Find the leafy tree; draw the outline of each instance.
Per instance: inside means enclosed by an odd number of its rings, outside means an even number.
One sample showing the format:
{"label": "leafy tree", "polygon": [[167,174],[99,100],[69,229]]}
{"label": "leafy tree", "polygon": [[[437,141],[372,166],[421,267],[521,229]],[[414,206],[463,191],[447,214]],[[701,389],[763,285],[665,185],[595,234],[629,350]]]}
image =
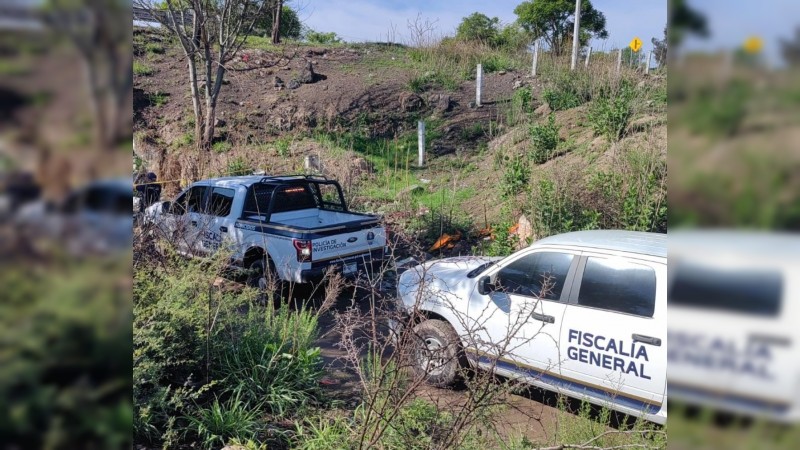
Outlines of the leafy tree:
{"label": "leafy tree", "polygon": [[457,28],[456,37],[461,40],[468,41],[476,41],[488,44],[494,44],[498,36],[500,23],[499,18],[495,17],[491,18],[479,12],[474,13],[464,18]]}
{"label": "leafy tree", "polygon": [[521,27],[518,23],[514,22],[503,27],[498,34],[496,41],[496,46],[515,50],[524,49],[531,43],[531,35]]}
{"label": "leafy tree", "polygon": [[[302,24],[297,13],[291,7],[283,5],[282,12],[280,20],[279,31],[280,38],[296,39],[300,39],[302,34]],[[263,35],[266,37],[271,35],[273,27],[274,17],[274,11],[271,7],[269,11],[264,11],[256,20],[254,27],[254,34]]]}
{"label": "leafy tree", "polygon": [[692,34],[704,37],[708,35],[707,22],[705,16],[690,8],[687,4],[686,0],[670,0],[669,5],[669,29],[668,38],[669,46],[674,48],[679,47],[688,34]]}
{"label": "leafy tree", "polygon": [[788,65],[793,66],[800,66],[800,27],[795,29],[794,36],[789,40],[780,39],[782,56]]}
{"label": "leafy tree", "polygon": [[[556,56],[561,55],[572,38],[574,24],[575,0],[530,0],[519,4],[514,11],[518,18],[518,23],[536,39],[541,38],[547,42]],[[605,38],[609,36],[605,28],[606,22],[604,14],[594,8],[590,0],[582,0],[581,5],[580,28],[579,38],[582,46],[592,37]]]}
{"label": "leafy tree", "polygon": [[652,38],[651,41],[654,47],[654,53],[657,63],[661,66],[666,65],[667,57],[667,52],[668,48],[667,43],[667,28],[665,25],[664,32],[664,38],[660,40],[656,38]]}

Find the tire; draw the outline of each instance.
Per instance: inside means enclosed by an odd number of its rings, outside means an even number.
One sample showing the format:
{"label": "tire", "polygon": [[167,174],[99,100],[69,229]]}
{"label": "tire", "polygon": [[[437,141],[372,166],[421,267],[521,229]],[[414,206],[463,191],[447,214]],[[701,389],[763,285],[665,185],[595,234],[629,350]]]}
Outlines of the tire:
{"label": "tire", "polygon": [[258,300],[263,303],[276,290],[275,288],[280,286],[280,281],[272,263],[266,258],[259,258],[252,262],[248,268],[246,284],[251,287],[259,289]]}
{"label": "tire", "polygon": [[438,387],[446,387],[455,384],[459,377],[459,371],[461,358],[460,341],[453,327],[445,321],[433,319],[429,319],[417,324],[413,329],[415,343],[413,353],[414,370],[418,376],[424,376],[428,384]]}

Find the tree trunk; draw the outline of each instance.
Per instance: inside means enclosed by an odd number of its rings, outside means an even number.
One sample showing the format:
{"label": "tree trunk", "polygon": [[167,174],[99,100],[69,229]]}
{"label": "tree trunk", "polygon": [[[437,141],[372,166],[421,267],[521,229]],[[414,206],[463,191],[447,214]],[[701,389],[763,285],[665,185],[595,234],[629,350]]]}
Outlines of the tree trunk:
{"label": "tree trunk", "polygon": [[106,129],[107,125],[103,98],[97,77],[97,65],[93,55],[89,53],[82,53],[82,58],[89,94],[91,114],[93,118],[93,144],[96,149],[100,151],[107,150]]}
{"label": "tree trunk", "polygon": [[276,44],[280,43],[280,21],[282,13],[283,0],[277,0],[273,23],[272,34],[272,43]]}
{"label": "tree trunk", "polygon": [[190,55],[187,53],[188,68],[190,83],[190,87],[193,110],[195,121],[195,129],[194,134],[195,142],[198,146],[201,141],[203,136],[203,118],[200,100],[200,93],[198,88],[196,62],[194,55]]}

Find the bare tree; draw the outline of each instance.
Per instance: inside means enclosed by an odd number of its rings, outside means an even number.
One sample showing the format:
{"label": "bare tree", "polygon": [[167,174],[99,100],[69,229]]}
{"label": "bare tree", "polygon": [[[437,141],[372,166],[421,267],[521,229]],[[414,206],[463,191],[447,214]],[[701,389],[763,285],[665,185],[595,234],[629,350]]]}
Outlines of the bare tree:
{"label": "bare tree", "polygon": [[283,0],[276,0],[275,4],[273,25],[272,28],[272,34],[271,38],[273,44],[278,44],[280,41],[280,26],[281,16],[283,8]]}
{"label": "bare tree", "polygon": [[42,19],[53,31],[65,37],[77,51],[84,69],[86,83],[88,88],[94,128],[94,145],[101,150],[113,150],[115,144],[125,137],[125,132],[129,124],[124,120],[130,117],[131,106],[129,102],[132,85],[132,53],[130,47],[130,37],[132,33],[132,24],[129,5],[123,0],[48,0],[43,9]]}
{"label": "bare tree", "polygon": [[[209,151],[214,135],[217,103],[220,91],[229,63],[234,59],[251,33],[257,19],[269,6],[270,0],[165,0],[164,4],[165,8],[160,9],[149,0],[132,0],[135,6],[150,11],[154,19],[177,37],[186,58],[195,124],[195,141],[200,149]],[[202,80],[202,95],[198,80],[198,69],[204,76]],[[277,61],[267,64],[276,65]]]}

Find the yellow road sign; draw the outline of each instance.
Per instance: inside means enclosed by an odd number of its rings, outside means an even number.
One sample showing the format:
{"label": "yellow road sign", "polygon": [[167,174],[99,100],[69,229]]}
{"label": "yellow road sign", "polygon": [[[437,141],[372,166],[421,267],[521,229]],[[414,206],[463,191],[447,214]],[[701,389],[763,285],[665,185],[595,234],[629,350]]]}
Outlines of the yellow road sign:
{"label": "yellow road sign", "polygon": [[754,54],[758,53],[762,50],[763,46],[763,39],[757,36],[750,36],[744,41],[743,45],[743,49],[748,53]]}
{"label": "yellow road sign", "polygon": [[629,46],[633,52],[638,52],[642,47],[642,42],[638,37],[634,37],[632,41],[630,42]]}

